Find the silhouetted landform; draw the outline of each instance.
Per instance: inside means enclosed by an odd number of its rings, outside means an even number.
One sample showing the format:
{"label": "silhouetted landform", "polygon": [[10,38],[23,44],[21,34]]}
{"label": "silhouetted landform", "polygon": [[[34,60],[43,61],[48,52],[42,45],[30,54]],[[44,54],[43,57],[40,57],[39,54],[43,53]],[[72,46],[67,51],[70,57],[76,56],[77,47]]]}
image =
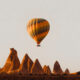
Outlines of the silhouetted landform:
{"label": "silhouetted landform", "polygon": [[63,72],[60,65],[58,61],[56,61],[54,65],[53,72],[53,73],[58,74],[63,74]]}
{"label": "silhouetted landform", "polygon": [[43,70],[45,74],[51,75],[51,71],[49,66],[44,65]]}
{"label": "silhouetted landform", "polygon": [[67,68],[64,73],[66,74],[70,74],[69,69]]}
{"label": "silhouetted landform", "polygon": [[14,74],[0,74],[0,80],[80,80],[80,75],[44,75],[46,74],[40,75],[41,74],[37,75],[33,75],[29,74],[30,75],[26,75],[16,74],[18,75]]}
{"label": "silhouetted landform", "polygon": [[39,61],[37,60],[39,59],[36,59],[32,66],[31,71],[32,74],[44,74],[42,67]]}
{"label": "silhouetted landform", "polygon": [[2,68],[0,68],[0,80],[5,80],[3,79],[8,80],[80,80],[80,72],[72,73],[71,74],[68,68],[64,71],[62,69],[58,61],[57,60],[54,64],[53,71],[51,71],[50,67],[48,65],[44,65],[44,67],[42,67],[38,59],[37,59],[33,62],[29,56],[27,55],[29,54],[25,54],[24,59],[23,57],[21,64],[18,57],[17,52],[14,48],[10,48],[10,53],[6,61],[6,62]]}
{"label": "silhouetted landform", "polygon": [[33,62],[26,53],[23,59],[19,68],[19,72],[21,72],[23,74],[30,74],[31,72],[31,68],[33,64]]}

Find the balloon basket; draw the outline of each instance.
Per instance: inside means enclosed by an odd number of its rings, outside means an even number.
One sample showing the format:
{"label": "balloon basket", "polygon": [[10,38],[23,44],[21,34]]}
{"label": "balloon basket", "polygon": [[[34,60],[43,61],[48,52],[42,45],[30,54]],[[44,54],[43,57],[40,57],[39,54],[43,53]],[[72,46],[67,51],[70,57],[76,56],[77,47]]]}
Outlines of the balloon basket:
{"label": "balloon basket", "polygon": [[37,43],[37,47],[40,47],[39,43],[38,45]]}

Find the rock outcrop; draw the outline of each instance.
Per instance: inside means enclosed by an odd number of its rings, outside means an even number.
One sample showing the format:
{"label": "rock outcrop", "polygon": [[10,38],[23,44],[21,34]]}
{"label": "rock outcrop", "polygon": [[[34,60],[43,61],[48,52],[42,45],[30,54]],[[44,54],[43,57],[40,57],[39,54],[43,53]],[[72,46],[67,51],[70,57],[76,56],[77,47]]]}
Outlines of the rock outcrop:
{"label": "rock outcrop", "polygon": [[[38,60],[37,58],[33,64],[33,62],[29,56],[27,55],[29,54],[25,54],[25,55],[21,63],[21,65],[19,59],[17,55],[17,51],[13,48],[10,48],[10,53],[6,61],[5,65],[1,68],[0,69],[0,74],[16,74],[14,75],[19,74],[24,74],[22,75],[27,74],[46,74],[51,75],[52,74],[49,66],[47,66],[45,65],[42,69],[42,67],[39,61]],[[66,69],[64,73],[63,70],[62,70],[60,65],[58,61],[56,61],[53,68],[53,73],[56,74],[65,74],[63,75],[67,74],[75,74],[80,75],[80,71],[75,73],[70,73],[69,70],[70,69]]]}
{"label": "rock outcrop", "polygon": [[70,73],[69,69],[66,69],[65,72],[65,74],[70,74]]}
{"label": "rock outcrop", "polygon": [[41,65],[38,60],[39,59],[36,59],[32,66],[31,71],[32,74],[43,74],[44,73]]}
{"label": "rock outcrop", "polygon": [[13,48],[10,48],[10,53],[4,66],[1,71],[2,72],[6,72],[7,73],[11,71],[16,70],[19,68],[20,64],[20,62],[17,55],[17,51]]}
{"label": "rock outcrop", "polygon": [[55,74],[63,74],[63,72],[58,61],[56,61],[54,65],[53,72]]}
{"label": "rock outcrop", "polygon": [[50,67],[45,65],[44,65],[43,69],[44,73],[50,75],[51,73]]}
{"label": "rock outcrop", "polygon": [[26,54],[23,59],[19,68],[19,72],[21,72],[23,74],[29,74],[30,73],[33,62],[29,57],[27,54]]}
{"label": "rock outcrop", "polygon": [[2,71],[1,67],[0,69],[0,73]]}

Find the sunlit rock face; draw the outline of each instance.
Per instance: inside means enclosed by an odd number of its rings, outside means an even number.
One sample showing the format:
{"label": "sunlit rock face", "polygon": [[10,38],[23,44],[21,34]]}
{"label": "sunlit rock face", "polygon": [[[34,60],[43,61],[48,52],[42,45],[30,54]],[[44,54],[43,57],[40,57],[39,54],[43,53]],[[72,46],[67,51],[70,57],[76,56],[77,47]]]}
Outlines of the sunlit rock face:
{"label": "sunlit rock face", "polygon": [[33,64],[33,62],[28,55],[29,54],[25,54],[24,58],[23,59],[19,68],[19,72],[21,72],[23,74],[29,74],[31,70],[31,68]]}
{"label": "sunlit rock face", "polygon": [[6,72],[6,73],[10,72],[14,70],[17,70],[19,68],[20,64],[20,62],[17,55],[17,51],[13,48],[10,48],[10,53],[7,59],[5,64],[2,69],[1,72]]}
{"label": "sunlit rock face", "polygon": [[63,74],[63,72],[58,61],[56,61],[53,68],[53,73],[56,74]]}
{"label": "sunlit rock face", "polygon": [[32,74],[43,74],[44,72],[41,65],[38,60],[39,59],[36,59],[32,66],[31,71]]}
{"label": "sunlit rock face", "polygon": [[50,67],[45,65],[44,65],[43,69],[44,73],[50,75],[51,73]]}

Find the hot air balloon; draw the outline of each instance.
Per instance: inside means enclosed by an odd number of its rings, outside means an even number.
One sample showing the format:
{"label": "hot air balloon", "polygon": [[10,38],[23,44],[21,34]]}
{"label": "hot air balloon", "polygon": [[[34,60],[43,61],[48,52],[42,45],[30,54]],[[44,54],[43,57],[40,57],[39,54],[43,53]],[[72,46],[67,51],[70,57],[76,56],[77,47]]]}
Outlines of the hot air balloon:
{"label": "hot air balloon", "polygon": [[39,46],[40,46],[41,41],[45,38],[48,33],[50,28],[50,24],[49,23],[46,19],[39,18],[35,18],[30,20],[29,21],[27,25],[27,30],[30,36],[36,41],[38,47]]}

